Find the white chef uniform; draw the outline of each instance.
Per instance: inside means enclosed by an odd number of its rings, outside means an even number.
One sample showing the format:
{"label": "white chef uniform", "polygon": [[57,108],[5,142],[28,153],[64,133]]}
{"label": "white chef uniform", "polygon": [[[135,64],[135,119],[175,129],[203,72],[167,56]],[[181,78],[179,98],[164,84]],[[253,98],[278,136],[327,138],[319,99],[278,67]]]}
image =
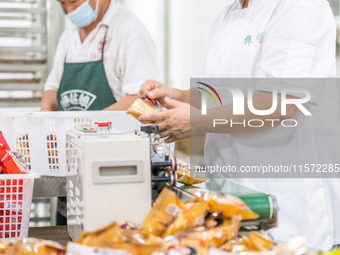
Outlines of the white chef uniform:
{"label": "white chef uniform", "polygon": [[[336,76],[335,57],[335,44],[336,32],[334,18],[327,0],[250,0],[248,8],[242,10],[242,0],[237,0],[222,11],[209,28],[205,38],[205,61],[199,77],[210,78],[285,78],[295,77],[312,78],[318,77],[325,78],[332,78]],[[208,134],[205,147],[205,157],[207,165],[222,165],[246,163],[250,155],[259,162],[267,157],[277,158],[277,163],[284,161],[279,155],[292,155],[291,161],[303,161],[306,155],[296,148],[306,143],[312,147],[312,156],[320,159],[337,155],[328,155],[329,149],[328,145],[333,146],[334,140],[339,132],[336,120],[338,116],[327,114],[327,109],[332,109],[337,114],[337,91],[323,91],[319,89],[320,98],[316,99],[317,102],[328,102],[322,106],[324,111],[310,109],[313,115],[313,120],[301,122],[301,113],[296,116],[300,123],[297,128],[287,130],[282,127],[278,127],[260,134],[233,135],[223,134]],[[269,231],[275,239],[285,241],[296,236],[304,236],[308,238],[310,247],[325,250],[330,249],[332,245],[340,243],[340,179],[240,179],[242,183],[262,191],[276,196],[280,207],[278,228]],[[327,121],[329,128],[326,135],[310,128],[317,126],[315,119]],[[260,83],[255,89],[259,91],[272,91],[274,85]],[[264,140],[267,147],[260,147]],[[289,153],[295,149],[299,153]]]}

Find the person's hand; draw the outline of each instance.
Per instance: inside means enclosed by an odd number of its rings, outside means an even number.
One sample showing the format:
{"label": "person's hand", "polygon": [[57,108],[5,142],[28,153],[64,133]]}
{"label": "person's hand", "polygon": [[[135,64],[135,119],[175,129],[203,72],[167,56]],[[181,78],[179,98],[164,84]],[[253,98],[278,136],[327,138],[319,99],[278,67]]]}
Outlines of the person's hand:
{"label": "person's hand", "polygon": [[54,110],[50,107],[41,107],[40,112],[47,112],[52,111]]}
{"label": "person's hand", "polygon": [[159,127],[159,134],[161,138],[168,137],[164,142],[170,143],[182,139],[186,138],[190,136],[190,105],[185,103],[180,102],[176,100],[171,99],[168,97],[164,98],[165,103],[170,109],[167,111],[154,113],[146,115],[143,115],[138,118],[140,121],[147,122],[152,122],[156,123]]}
{"label": "person's hand", "polygon": [[162,106],[167,108],[170,107],[166,104],[165,99],[165,97],[172,97],[172,88],[170,88],[163,84],[157,81],[152,80],[148,80],[142,87],[139,92],[139,96],[142,97],[148,96],[151,99],[157,99],[160,103]]}

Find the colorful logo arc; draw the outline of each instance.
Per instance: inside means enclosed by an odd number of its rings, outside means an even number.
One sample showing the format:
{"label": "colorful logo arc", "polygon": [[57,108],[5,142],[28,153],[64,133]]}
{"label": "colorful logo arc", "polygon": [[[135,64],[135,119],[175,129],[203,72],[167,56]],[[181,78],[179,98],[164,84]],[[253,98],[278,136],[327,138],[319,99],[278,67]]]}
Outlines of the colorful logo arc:
{"label": "colorful logo arc", "polygon": [[[217,97],[221,105],[222,107],[223,105],[221,99],[219,95],[215,89],[211,86],[205,83],[200,82],[196,82],[196,83],[206,87],[212,91]],[[212,93],[209,90],[199,87],[196,88],[207,93],[213,100],[215,104],[216,106],[217,104],[216,100]]]}

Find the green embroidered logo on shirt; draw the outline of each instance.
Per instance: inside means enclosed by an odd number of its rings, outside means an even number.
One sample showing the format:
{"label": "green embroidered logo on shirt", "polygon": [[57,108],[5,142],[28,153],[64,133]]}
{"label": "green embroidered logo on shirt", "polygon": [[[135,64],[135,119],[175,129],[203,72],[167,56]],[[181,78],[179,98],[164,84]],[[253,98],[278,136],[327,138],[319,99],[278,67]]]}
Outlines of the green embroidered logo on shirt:
{"label": "green embroidered logo on shirt", "polygon": [[[243,43],[244,45],[248,46],[252,44],[253,42],[253,41],[253,36],[251,35],[247,35],[244,40]],[[264,32],[258,32],[256,37],[255,36],[254,38],[256,38],[256,40],[259,41],[262,39]]]}
{"label": "green embroidered logo on shirt", "polygon": [[248,45],[248,47],[251,43],[252,45],[252,36],[251,35],[247,35],[245,39],[244,40],[244,45]]}

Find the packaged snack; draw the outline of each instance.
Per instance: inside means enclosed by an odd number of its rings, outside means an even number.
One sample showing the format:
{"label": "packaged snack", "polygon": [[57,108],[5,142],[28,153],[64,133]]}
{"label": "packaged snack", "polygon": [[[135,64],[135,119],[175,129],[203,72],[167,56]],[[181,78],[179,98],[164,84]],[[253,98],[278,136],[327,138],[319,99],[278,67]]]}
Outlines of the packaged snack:
{"label": "packaged snack", "polygon": [[257,232],[251,231],[249,235],[249,238],[250,242],[255,249],[256,250],[260,251],[264,251],[271,250],[276,244],[272,241]]}
{"label": "packaged snack", "polygon": [[6,174],[27,174],[26,169],[22,162],[21,162],[16,158],[15,153],[12,152],[6,149],[7,147],[6,145],[0,144],[0,165],[2,169],[2,171]]}
{"label": "packaged snack", "polygon": [[164,237],[177,234],[177,233],[194,228],[198,226],[200,226],[204,224],[205,218],[207,211],[208,207],[208,203],[204,201],[202,202],[190,202],[186,204],[185,203],[185,208],[178,216],[175,220],[169,227],[163,236]]}
{"label": "packaged snack", "polygon": [[269,251],[273,249],[276,245],[275,243],[264,236],[257,232],[252,231],[249,233],[249,237],[245,236],[243,236],[240,238],[232,240],[226,243],[219,247],[221,249],[230,252],[234,253],[247,252],[260,252]]}
{"label": "packaged snack", "polygon": [[170,225],[182,211],[182,206],[180,201],[176,194],[168,189],[164,188],[158,197],[151,210],[146,217],[138,232],[143,235],[147,236],[153,234],[157,236],[162,236]]}
{"label": "packaged snack", "polygon": [[162,111],[162,109],[158,101],[153,99],[154,100],[152,100],[147,97],[143,98],[139,98],[132,104],[128,110],[129,113],[137,119],[138,119],[138,117],[145,114],[149,114]]}
{"label": "packaged snack", "polygon": [[117,223],[113,223],[108,226],[102,229],[98,230],[94,232],[83,232],[80,237],[76,242],[77,243],[82,244],[88,246],[102,248],[118,249],[122,249],[122,250],[127,248],[127,244],[124,243],[123,236],[122,232],[120,231],[120,227]]}
{"label": "packaged snack", "polygon": [[201,200],[208,201],[209,207],[209,212],[223,214],[224,217],[230,219],[236,216],[240,216],[243,220],[247,220],[258,219],[259,215],[251,211],[247,205],[240,199],[234,196],[227,194],[223,194],[218,192],[199,189],[188,189],[187,191]]}
{"label": "packaged snack", "polygon": [[186,185],[190,185],[202,183],[207,181],[205,180],[207,179],[199,177],[195,177],[195,172],[193,172],[186,166],[180,166],[177,170],[177,181]]}
{"label": "packaged snack", "polygon": [[31,238],[27,238],[29,239],[20,239],[12,243],[10,243],[6,249],[5,254],[8,255],[65,255],[66,251],[64,247],[55,242]]}
{"label": "packaged snack", "polygon": [[0,145],[2,145],[4,149],[10,151],[10,148],[5,139],[2,132],[0,130]]}
{"label": "packaged snack", "polygon": [[9,244],[8,242],[4,241],[0,241],[0,254],[4,254]]}

